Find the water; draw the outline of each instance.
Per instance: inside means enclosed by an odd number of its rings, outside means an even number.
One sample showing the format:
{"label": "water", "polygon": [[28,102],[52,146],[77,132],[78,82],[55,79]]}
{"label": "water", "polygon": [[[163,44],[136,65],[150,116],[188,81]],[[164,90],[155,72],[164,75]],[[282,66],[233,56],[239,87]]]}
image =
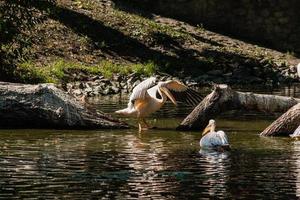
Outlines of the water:
{"label": "water", "polygon": [[[155,114],[149,121],[160,129],[152,130],[139,134],[136,129],[122,130],[96,130],[92,131],[56,130],[0,130],[0,199],[127,199],[207,199],[211,198],[228,199],[296,199],[300,197],[300,141],[295,141],[289,138],[266,138],[258,136],[259,132],[271,123],[274,117],[257,113],[227,113],[216,120],[218,128],[226,131],[233,149],[229,152],[221,153],[200,150],[199,146],[200,132],[184,132],[174,131],[174,128],[192,108],[186,106],[174,109],[169,103],[163,110]],[[116,96],[97,100],[97,108],[110,112],[125,105],[125,97],[120,98]],[[281,94],[286,92],[294,96],[299,96],[299,90],[282,89],[272,93]],[[135,120],[123,119],[134,125]]]}

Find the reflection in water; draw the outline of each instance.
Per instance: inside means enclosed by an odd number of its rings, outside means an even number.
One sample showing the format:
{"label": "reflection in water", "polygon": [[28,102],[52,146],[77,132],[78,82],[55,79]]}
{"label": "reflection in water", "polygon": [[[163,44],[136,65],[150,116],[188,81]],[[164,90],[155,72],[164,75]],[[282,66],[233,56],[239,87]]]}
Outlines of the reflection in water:
{"label": "reflection in water", "polygon": [[207,162],[205,169],[208,178],[205,182],[205,184],[209,185],[209,195],[212,196],[218,196],[223,197],[228,196],[228,190],[227,192],[226,182],[228,181],[229,177],[229,169],[230,161],[229,152],[219,152],[207,149],[200,149],[199,153]]}
{"label": "reflection in water", "polygon": [[298,140],[294,140],[296,141],[293,141],[292,145],[293,151],[293,155],[294,153],[293,157],[295,161],[295,165],[296,187],[296,195],[299,199],[300,197],[300,141]]}
{"label": "reflection in water", "polygon": [[[221,153],[199,150],[198,140],[201,134],[197,132],[189,133],[153,130],[141,135],[131,130],[121,131],[49,131],[15,130],[13,131],[1,131],[0,150],[0,198],[6,199],[11,197],[28,198],[47,198],[88,199],[92,198],[117,199],[131,198],[136,199],[152,198],[157,199],[178,199],[207,198],[211,197],[220,198],[261,198],[266,197],[275,198],[292,197],[299,194],[299,143],[295,143],[288,138],[259,138],[255,132],[242,132],[238,134],[228,131],[228,135],[231,140],[233,151]],[[236,122],[235,131],[243,130],[238,125],[245,122]],[[225,119],[221,124],[227,125]],[[250,121],[248,125],[254,123]]]}
{"label": "reflection in water", "polygon": [[144,135],[140,134],[139,137],[132,135],[123,139],[128,141],[124,152],[127,156],[126,160],[127,160],[129,167],[133,169],[133,173],[126,184],[121,189],[126,190],[130,189],[129,195],[130,197],[146,198],[150,196],[161,199],[163,198],[165,194],[171,193],[172,189],[172,183],[168,182],[165,178],[158,174],[166,169],[166,167],[163,161],[162,157],[167,155],[163,139],[159,139],[155,138],[148,141],[143,141]]}
{"label": "reflection in water", "polygon": [[[294,141],[289,138],[263,138],[258,136],[259,132],[271,123],[272,119],[258,114],[238,116],[233,119],[234,114],[228,114],[217,120],[221,127],[227,133],[233,149],[229,152],[222,153],[199,150],[200,132],[178,132],[173,130],[180,121],[192,108],[169,109],[167,104],[166,109],[156,113],[150,121],[158,127],[165,127],[169,129],[162,129],[152,130],[139,134],[134,130],[77,131],[49,130],[0,130],[0,199],[24,198],[39,199],[199,199],[209,199],[213,198],[222,199],[295,199],[300,196],[300,145],[298,141]],[[123,99],[120,104],[109,100],[99,103],[100,108],[109,111],[115,110],[123,106]]]}

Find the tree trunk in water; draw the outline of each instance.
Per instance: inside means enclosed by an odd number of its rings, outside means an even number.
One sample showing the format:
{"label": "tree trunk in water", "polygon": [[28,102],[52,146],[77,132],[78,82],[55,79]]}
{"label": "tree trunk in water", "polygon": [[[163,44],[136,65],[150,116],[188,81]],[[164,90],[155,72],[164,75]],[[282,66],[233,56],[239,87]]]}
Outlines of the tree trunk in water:
{"label": "tree trunk in water", "polygon": [[264,136],[277,136],[282,135],[284,136],[292,134],[294,131],[293,137],[297,137],[296,135],[300,136],[299,135],[300,129],[299,132],[295,130],[298,128],[296,127],[300,126],[300,103],[298,103],[282,115],[269,126],[259,135]]}
{"label": "tree trunk in water", "polygon": [[57,88],[52,84],[44,84],[34,85],[0,82],[0,127],[21,128],[78,128],[82,129],[101,128],[128,128],[127,124],[117,120],[113,119],[105,114],[87,109],[84,105],[80,103],[75,99],[61,90]]}
{"label": "tree trunk in water", "polygon": [[[256,94],[249,92],[244,93],[235,91],[226,85],[217,85],[211,93],[205,97],[201,103],[185,118],[177,128],[179,130],[200,130],[204,128],[208,123],[209,119],[214,118],[224,111],[240,109],[261,111],[269,113],[286,112],[288,109],[297,104],[300,103],[300,99],[296,99],[292,97],[287,97],[272,95]],[[272,132],[274,133],[268,135],[274,135],[278,132]]]}

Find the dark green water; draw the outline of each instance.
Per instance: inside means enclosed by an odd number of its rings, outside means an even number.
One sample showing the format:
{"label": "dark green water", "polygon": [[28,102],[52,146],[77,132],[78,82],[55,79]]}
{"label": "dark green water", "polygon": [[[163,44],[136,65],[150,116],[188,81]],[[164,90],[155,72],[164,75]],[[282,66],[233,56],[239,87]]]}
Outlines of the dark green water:
{"label": "dark green water", "polygon": [[[182,132],[174,131],[175,127],[191,109],[190,107],[175,108],[169,104],[151,118],[150,122],[161,128],[138,134],[136,129],[124,130],[65,131],[61,130],[0,130],[0,199],[118,199],[210,199],[214,198],[225,199],[297,199],[300,195],[300,142],[285,138],[264,138],[258,136],[259,132],[272,122],[275,117],[257,113],[247,113],[233,112],[223,115],[217,119],[218,129],[224,130],[228,135],[233,151],[222,153],[200,151],[199,144],[201,132]],[[96,101],[100,109],[110,112],[126,104],[123,98],[119,99],[115,96]],[[274,93],[299,96],[299,91],[284,88]],[[133,120],[123,119],[133,124]]]}

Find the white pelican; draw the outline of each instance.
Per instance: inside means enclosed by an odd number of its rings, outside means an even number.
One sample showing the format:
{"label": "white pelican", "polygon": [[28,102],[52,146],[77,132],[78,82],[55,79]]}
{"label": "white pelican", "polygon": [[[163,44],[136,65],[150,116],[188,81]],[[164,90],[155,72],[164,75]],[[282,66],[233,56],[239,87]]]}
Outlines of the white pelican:
{"label": "white pelican", "polygon": [[201,137],[200,144],[201,148],[210,148],[220,150],[225,150],[230,149],[230,148],[227,136],[224,131],[215,131],[216,125],[216,124],[215,120],[211,119],[208,124],[207,126],[204,130],[202,134],[202,139]]}
{"label": "white pelican", "polygon": [[[195,91],[189,88],[182,83],[176,80],[171,80],[160,82],[155,86],[156,81],[156,77],[150,77],[139,84],[134,88],[132,93],[129,99],[128,107],[124,109],[116,111],[116,113],[122,114],[127,116],[136,117],[138,118],[138,122],[139,130],[140,131],[150,128],[145,119],[148,116],[161,108],[168,99],[170,99],[174,105],[177,105],[177,102],[181,101],[190,104],[195,104],[199,103],[202,99],[201,95]],[[146,127],[142,127],[141,121],[146,125]]]}

